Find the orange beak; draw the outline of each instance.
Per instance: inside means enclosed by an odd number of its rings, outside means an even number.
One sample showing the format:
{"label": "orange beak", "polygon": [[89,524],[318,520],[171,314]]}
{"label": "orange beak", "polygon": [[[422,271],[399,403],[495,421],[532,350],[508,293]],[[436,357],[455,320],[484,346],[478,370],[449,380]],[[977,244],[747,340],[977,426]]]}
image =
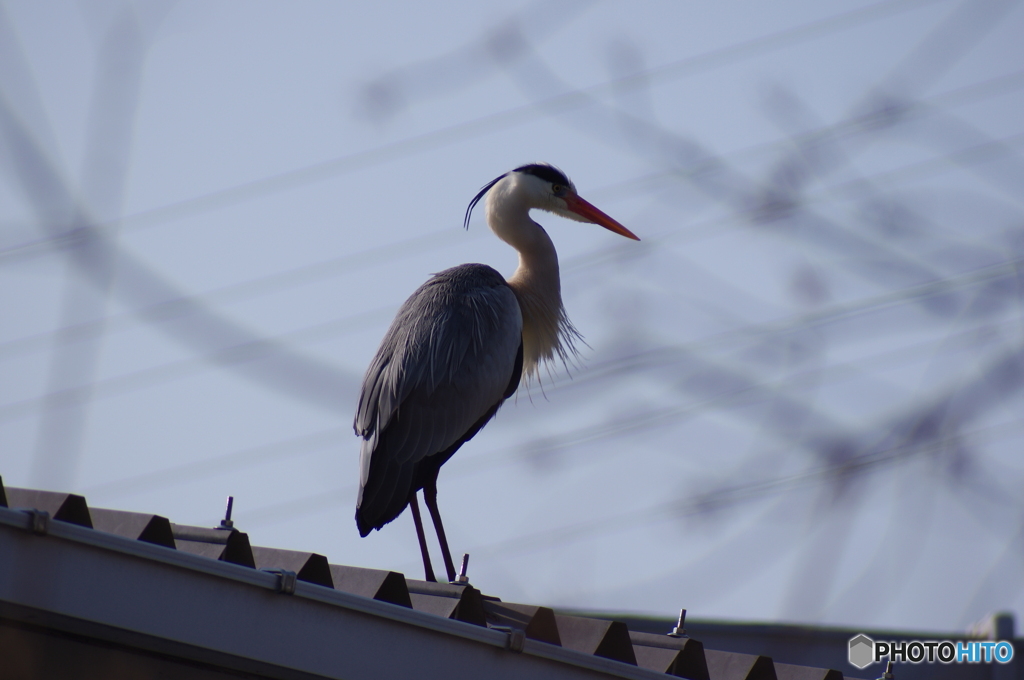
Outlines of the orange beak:
{"label": "orange beak", "polygon": [[615,233],[628,238],[639,241],[640,239],[628,229],[606,214],[588,202],[577,195],[571,195],[563,197],[569,210],[590,222],[601,226]]}

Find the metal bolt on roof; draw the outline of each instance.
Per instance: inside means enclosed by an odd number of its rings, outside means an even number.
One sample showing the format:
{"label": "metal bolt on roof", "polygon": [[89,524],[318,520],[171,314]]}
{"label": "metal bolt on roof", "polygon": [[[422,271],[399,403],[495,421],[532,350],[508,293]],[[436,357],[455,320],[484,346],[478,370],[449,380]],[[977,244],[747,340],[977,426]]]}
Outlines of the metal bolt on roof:
{"label": "metal bolt on roof", "polygon": [[228,496],[226,503],[225,517],[221,520],[220,525],[215,528],[228,530],[233,529],[233,522],[231,518],[233,506],[233,496]]}
{"label": "metal bolt on roof", "polygon": [[686,612],[685,608],[680,610],[678,620],[676,625],[668,635],[672,637],[688,637],[684,626],[685,622]]}
{"label": "metal bolt on roof", "polygon": [[459,573],[454,583],[465,585],[469,585],[468,573],[468,567],[469,555],[468,553],[464,553]]}

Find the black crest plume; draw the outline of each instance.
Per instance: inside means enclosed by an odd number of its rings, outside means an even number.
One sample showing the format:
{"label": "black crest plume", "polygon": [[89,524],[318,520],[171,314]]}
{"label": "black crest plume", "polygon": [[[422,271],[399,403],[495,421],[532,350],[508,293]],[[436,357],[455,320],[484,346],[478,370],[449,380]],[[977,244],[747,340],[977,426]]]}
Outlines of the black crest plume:
{"label": "black crest plume", "polygon": [[471,214],[475,206],[492,187],[509,173],[506,173],[485,184],[475,197],[471,201],[467,209],[464,221],[464,228],[468,230]]}

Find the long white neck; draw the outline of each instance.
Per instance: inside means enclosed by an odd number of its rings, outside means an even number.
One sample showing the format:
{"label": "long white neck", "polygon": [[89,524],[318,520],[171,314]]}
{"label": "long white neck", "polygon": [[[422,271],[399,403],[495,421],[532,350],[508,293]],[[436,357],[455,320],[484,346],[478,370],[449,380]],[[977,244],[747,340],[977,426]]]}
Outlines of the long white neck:
{"label": "long white neck", "polygon": [[495,234],[518,251],[519,265],[508,281],[519,302],[523,320],[524,381],[538,377],[540,363],[558,358],[567,363],[578,353],[573,342],[581,337],[567,318],[561,301],[559,268],[556,250],[546,231],[529,217],[530,204],[523,192],[514,190],[515,176],[510,176],[497,183],[489,192],[486,207],[487,223]]}

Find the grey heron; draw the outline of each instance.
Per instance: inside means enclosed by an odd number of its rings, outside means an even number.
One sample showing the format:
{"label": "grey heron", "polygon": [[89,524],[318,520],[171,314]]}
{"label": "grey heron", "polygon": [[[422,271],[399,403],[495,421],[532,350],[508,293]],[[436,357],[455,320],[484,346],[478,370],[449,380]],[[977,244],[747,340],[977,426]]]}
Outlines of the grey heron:
{"label": "grey heron", "polygon": [[548,164],[528,164],[504,174],[485,185],[467,207],[464,224],[468,228],[473,208],[486,195],[486,220],[493,233],[518,251],[519,265],[507,282],[494,268],[481,264],[464,264],[435,274],[402,305],[365,374],[354,422],[355,433],[362,438],[360,454],[360,488],[356,510],[356,526],[363,537],[398,517],[410,505],[428,581],[435,581],[416,495],[421,489],[440,544],[449,581],[455,581],[455,571],[436,502],[439,468],[492,418],[503,402],[515,392],[521,381],[536,377],[541,363],[572,357],[578,333],[568,319],[562,304],[557,254],[549,235],[529,215],[531,209],[544,210],[577,221],[597,224],[625,237],[640,240],[632,232],[577,195],[576,188],[563,172]]}

